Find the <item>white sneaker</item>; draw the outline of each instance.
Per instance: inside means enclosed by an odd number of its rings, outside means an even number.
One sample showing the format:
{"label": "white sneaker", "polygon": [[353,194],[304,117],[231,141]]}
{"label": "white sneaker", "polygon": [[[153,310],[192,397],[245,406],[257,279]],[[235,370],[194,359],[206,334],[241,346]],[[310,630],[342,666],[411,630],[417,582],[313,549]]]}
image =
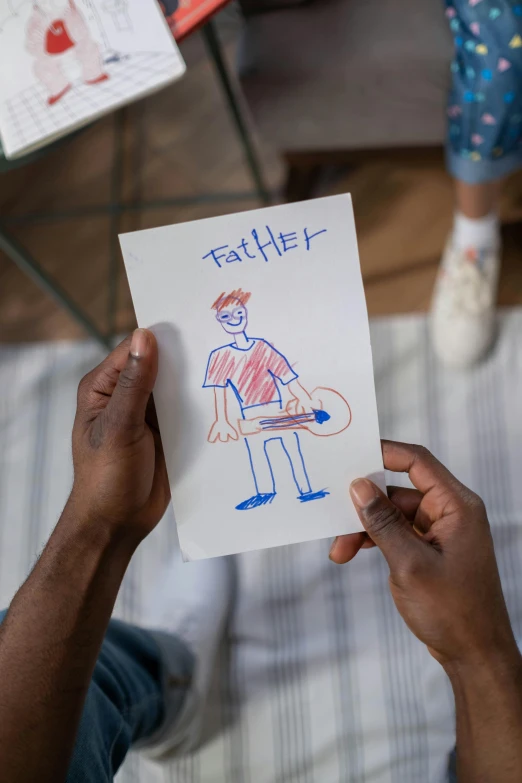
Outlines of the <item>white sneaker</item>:
{"label": "white sneaker", "polygon": [[223,637],[233,597],[233,561],[228,556],[195,562],[183,563],[177,552],[166,572],[160,579],[151,599],[147,603],[144,626],[149,629],[160,647],[167,671],[167,687],[169,671],[178,673],[180,665],[179,639],[194,657],[194,669],[181,711],[178,715],[179,691],[174,693],[174,705],[169,704],[169,691],[166,687],[165,721],[155,734],[139,745],[145,750],[148,757],[158,760],[173,753],[185,753],[195,748],[199,742],[204,711],[216,659],[218,647]]}
{"label": "white sneaker", "polygon": [[447,365],[456,368],[467,368],[481,359],[492,345],[495,337],[496,311],[496,303],[500,265],[500,247],[477,251],[473,248],[462,250],[455,248],[450,240],[445,248],[435,287],[432,303],[431,316],[432,337],[435,351],[440,360]]}

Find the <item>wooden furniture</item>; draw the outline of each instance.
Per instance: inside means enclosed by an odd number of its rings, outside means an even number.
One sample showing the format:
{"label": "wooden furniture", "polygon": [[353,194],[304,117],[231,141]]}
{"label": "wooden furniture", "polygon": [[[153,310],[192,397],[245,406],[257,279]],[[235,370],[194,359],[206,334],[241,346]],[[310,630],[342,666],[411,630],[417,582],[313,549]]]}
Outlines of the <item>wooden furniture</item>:
{"label": "wooden furniture", "polygon": [[445,105],[453,45],[441,0],[311,0],[298,6],[261,13],[257,0],[242,0],[255,11],[248,16],[242,39],[239,60],[240,82],[251,113],[262,138],[283,156],[287,164],[286,198],[291,201],[311,197],[325,167],[330,165],[355,166],[364,160],[395,156],[413,163],[430,157],[441,158],[446,132]]}

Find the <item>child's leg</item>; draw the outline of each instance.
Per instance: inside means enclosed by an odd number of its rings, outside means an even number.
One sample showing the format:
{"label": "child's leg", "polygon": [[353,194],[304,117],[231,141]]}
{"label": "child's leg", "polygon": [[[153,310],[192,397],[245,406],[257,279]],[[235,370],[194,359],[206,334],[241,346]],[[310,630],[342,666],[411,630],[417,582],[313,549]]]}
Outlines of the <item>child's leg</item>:
{"label": "child's leg", "polygon": [[503,181],[499,180],[472,184],[466,182],[462,180],[455,179],[455,194],[456,210],[471,220],[478,220],[493,213],[496,215]]}
{"label": "child's leg", "polygon": [[486,352],[494,337],[494,313],[500,258],[498,200],[502,178],[522,166],[522,38],[522,9],[506,0],[483,0],[475,4],[467,0],[446,0],[446,12],[455,40],[455,58],[452,64],[453,83],[449,94],[447,159],[449,171],[455,178],[456,211],[453,230],[444,255],[433,304],[433,332],[435,347],[440,357],[449,364],[464,366],[472,364]]}
{"label": "child's leg", "polygon": [[[522,166],[521,132],[522,128],[522,10],[508,0],[482,0],[476,4],[465,0],[446,0],[446,11],[455,39],[455,56],[452,66],[452,83],[448,100],[448,132],[447,155],[449,172],[466,186],[484,184],[484,188],[467,191],[465,186],[462,207],[468,205],[473,213],[479,212],[481,207],[495,207],[494,194],[489,189],[489,184],[501,179]],[[482,217],[478,213],[468,217]]]}

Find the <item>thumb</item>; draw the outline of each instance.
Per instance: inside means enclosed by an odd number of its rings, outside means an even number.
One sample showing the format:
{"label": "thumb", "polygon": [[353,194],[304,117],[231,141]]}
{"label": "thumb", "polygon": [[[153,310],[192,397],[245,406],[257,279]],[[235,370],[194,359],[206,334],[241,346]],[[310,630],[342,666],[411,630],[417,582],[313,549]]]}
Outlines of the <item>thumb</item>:
{"label": "thumb", "polygon": [[147,404],[154,386],[157,374],[158,362],[157,344],[154,335],[146,329],[136,329],[133,334],[126,362],[120,373],[105,412],[110,424],[123,434],[129,430],[133,431],[144,427]]}
{"label": "thumb", "polygon": [[395,506],[381,490],[368,479],[363,478],[353,481],[350,487],[350,493],[359,517],[369,536],[382,551],[390,567],[398,565],[407,552],[422,546],[422,542],[400,509]]}

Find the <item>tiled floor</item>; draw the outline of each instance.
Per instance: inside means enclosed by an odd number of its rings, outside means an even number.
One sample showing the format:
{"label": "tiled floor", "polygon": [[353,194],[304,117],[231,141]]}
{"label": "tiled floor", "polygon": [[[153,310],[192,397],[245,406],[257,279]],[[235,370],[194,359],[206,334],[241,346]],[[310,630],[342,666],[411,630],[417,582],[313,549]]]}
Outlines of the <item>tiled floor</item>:
{"label": "tiled floor", "polygon": [[[116,119],[111,115],[33,164],[0,176],[0,212],[10,230],[102,327],[107,311],[106,276],[110,253],[110,217],[95,208],[109,202]],[[210,63],[207,59],[198,35],[186,42],[182,50],[189,66],[187,76],[180,82],[126,110],[121,133],[123,161],[123,198],[156,200],[185,195],[249,192],[251,185],[242,154]],[[364,167],[347,177],[340,174],[325,192],[353,192],[364,277],[371,315],[427,309],[436,267],[450,223],[452,208],[451,182],[443,170],[431,167],[414,170],[381,163]],[[21,341],[83,336],[82,330],[0,252],[0,341]],[[186,206],[159,207],[125,214],[118,220],[120,232],[254,208],[257,204],[252,197]],[[505,256],[500,299],[503,304],[522,303],[522,227],[510,226],[505,235]],[[121,268],[117,316],[117,329],[125,332],[133,327],[133,312],[124,274]],[[522,177],[514,178],[506,189],[505,214],[512,217],[522,214]],[[280,186],[283,172],[275,153],[262,149],[266,174],[272,188]],[[57,218],[28,223],[19,216],[53,208]],[[63,212],[86,206],[93,212],[86,217],[65,219]]]}

